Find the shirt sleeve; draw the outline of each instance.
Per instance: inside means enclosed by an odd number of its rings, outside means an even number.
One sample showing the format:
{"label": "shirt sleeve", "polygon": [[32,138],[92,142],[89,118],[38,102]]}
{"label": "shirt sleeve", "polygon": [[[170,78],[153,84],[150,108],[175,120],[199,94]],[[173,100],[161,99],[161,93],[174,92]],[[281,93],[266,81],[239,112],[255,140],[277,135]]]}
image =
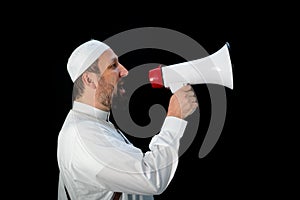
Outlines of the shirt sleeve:
{"label": "shirt sleeve", "polygon": [[[174,117],[167,116],[163,124],[160,133],[153,137],[149,145],[150,150],[144,154],[141,150],[129,144],[127,144],[121,139],[109,132],[109,130],[102,127],[94,128],[93,126],[84,127],[85,133],[81,135],[80,125],[78,129],[79,136],[78,139],[78,145],[82,149],[79,151],[74,151],[72,173],[76,176],[79,181],[88,182],[107,190],[122,192],[132,194],[136,194],[153,195],[162,193],[167,187],[174,175],[178,164],[178,154],[180,139],[182,137],[187,124],[187,121]],[[101,129],[99,134],[99,128]]]}

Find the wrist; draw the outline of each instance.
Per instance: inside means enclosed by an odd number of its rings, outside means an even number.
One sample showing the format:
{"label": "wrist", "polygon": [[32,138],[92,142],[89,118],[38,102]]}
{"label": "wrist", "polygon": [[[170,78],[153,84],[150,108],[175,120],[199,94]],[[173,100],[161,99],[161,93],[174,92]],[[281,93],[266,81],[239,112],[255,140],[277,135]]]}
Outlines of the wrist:
{"label": "wrist", "polygon": [[174,117],[176,117],[182,119],[182,118],[181,114],[180,114],[173,112],[169,112],[168,111],[167,116]]}

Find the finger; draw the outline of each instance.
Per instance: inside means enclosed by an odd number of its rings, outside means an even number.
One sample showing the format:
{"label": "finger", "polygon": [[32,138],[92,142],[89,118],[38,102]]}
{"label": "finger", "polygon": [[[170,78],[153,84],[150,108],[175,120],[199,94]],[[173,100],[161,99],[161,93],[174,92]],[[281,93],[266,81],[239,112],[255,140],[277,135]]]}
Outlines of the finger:
{"label": "finger", "polygon": [[195,97],[196,96],[194,92],[195,91],[188,91],[186,94],[187,97]]}
{"label": "finger", "polygon": [[197,98],[195,97],[191,97],[190,100],[192,103],[197,103]]}
{"label": "finger", "polygon": [[193,106],[196,108],[200,107],[198,106],[200,105],[196,102],[192,104],[194,105]]}
{"label": "finger", "polygon": [[186,85],[182,87],[182,90],[185,91],[190,91],[192,89],[191,85]]}
{"label": "finger", "polygon": [[190,114],[194,113],[198,107],[198,104],[197,103],[193,103],[190,111]]}

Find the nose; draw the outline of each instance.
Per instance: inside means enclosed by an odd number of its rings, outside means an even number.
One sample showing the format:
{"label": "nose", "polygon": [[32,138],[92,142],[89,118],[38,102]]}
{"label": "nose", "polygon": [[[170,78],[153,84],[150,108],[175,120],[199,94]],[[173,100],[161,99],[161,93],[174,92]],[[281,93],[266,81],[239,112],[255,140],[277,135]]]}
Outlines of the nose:
{"label": "nose", "polygon": [[126,77],[128,74],[128,70],[121,64],[119,64],[119,75],[122,79],[122,77]]}

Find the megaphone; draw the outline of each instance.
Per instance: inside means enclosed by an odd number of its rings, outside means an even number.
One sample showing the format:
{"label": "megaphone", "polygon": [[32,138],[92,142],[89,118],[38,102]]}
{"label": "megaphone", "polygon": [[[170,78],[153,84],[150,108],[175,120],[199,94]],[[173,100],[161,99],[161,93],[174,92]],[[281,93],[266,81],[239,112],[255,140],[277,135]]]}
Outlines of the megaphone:
{"label": "megaphone", "polygon": [[172,94],[173,93],[183,86],[189,84],[216,84],[224,86],[233,89],[233,83],[232,66],[229,51],[229,45],[227,42],[221,49],[214,53],[208,56],[203,58],[190,61],[167,66],[162,67],[161,65],[154,69],[150,70],[148,75],[152,88],[160,88],[165,87],[171,89]]}

